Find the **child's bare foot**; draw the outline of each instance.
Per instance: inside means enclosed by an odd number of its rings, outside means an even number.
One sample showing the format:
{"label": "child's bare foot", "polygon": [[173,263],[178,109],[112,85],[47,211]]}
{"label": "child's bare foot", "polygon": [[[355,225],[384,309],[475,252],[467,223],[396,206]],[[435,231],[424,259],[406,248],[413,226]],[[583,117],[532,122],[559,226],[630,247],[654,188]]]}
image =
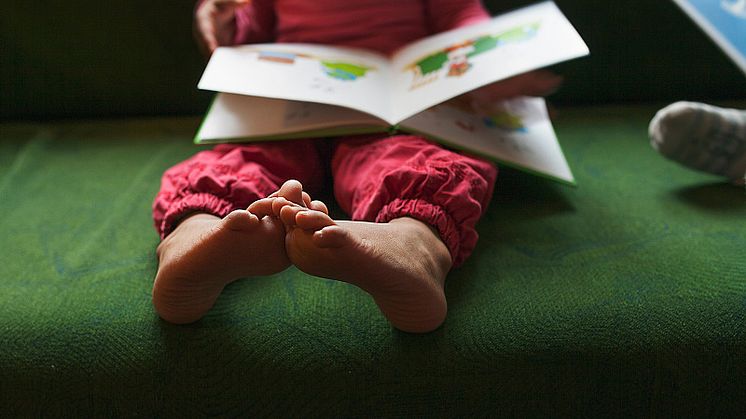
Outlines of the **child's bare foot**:
{"label": "child's bare foot", "polygon": [[285,242],[287,253],[292,263],[303,271],[312,275],[339,280],[353,284],[368,292],[391,323],[401,330],[409,332],[426,332],[436,329],[444,320],[448,310],[444,290],[445,278],[452,265],[451,256],[446,246],[429,226],[415,219],[406,217],[393,220],[388,223],[375,223],[348,221],[334,221],[325,212],[312,210],[283,200],[282,196],[275,200],[275,210],[288,230]]}
{"label": "child's bare foot", "polygon": [[[211,308],[225,285],[239,278],[274,274],[282,271],[290,265],[285,249],[285,227],[272,212],[272,199],[265,198],[252,203],[247,210],[237,210],[222,219],[205,213],[200,213],[187,217],[158,246],[159,267],[153,287],[153,303],[160,316],[169,322],[182,324],[197,321]],[[303,191],[299,182],[291,180],[270,196],[284,196],[303,206],[327,213],[326,206],[319,201],[312,201],[309,195]]]}
{"label": "child's bare foot", "polygon": [[200,213],[187,217],[161,243],[157,249],[159,265],[153,288],[153,303],[158,314],[166,321],[182,324],[197,321],[211,308],[225,285],[239,278],[277,273],[287,268],[290,263],[286,254],[284,240],[285,233],[283,224],[275,217],[260,218],[246,210],[236,210],[222,219],[205,213]]}
{"label": "child's bare foot", "polygon": [[395,219],[388,223],[375,223],[348,221],[334,221],[322,212],[308,210],[298,213],[296,224],[303,227],[293,229],[286,238],[286,247],[290,260],[301,270],[312,275],[344,281],[356,285],[370,294],[389,321],[398,329],[409,332],[428,332],[437,328],[445,320],[447,309],[444,286],[446,276],[451,267],[451,257],[446,247],[429,227],[420,221],[410,218]]}

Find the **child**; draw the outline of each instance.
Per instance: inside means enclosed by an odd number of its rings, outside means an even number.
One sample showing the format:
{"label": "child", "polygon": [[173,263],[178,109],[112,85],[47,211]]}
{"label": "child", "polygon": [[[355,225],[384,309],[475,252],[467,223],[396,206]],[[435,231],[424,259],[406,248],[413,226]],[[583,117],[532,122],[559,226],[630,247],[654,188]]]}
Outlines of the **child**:
{"label": "child", "polygon": [[[353,221],[332,221],[324,203],[312,200],[307,192],[321,189],[326,168],[324,141],[307,140],[215,146],[214,150],[204,151],[166,171],[153,206],[155,224],[163,240],[157,250],[159,265],[153,288],[153,303],[161,318],[174,323],[188,323],[198,320],[209,310],[225,285],[239,278],[278,273],[292,264],[308,274],[349,282],[369,293],[387,318],[396,328],[411,332],[428,332],[443,323],[447,309],[443,286],[448,270],[465,262],[478,240],[475,226],[491,198],[498,169],[490,162],[450,151],[415,135],[375,135],[336,138],[329,149],[331,174],[336,200]],[[388,53],[407,43],[430,34],[489,19],[479,0],[360,0],[353,2],[337,0],[205,0],[196,7],[195,36],[207,56],[219,45],[264,42],[292,42],[321,43],[366,48]],[[483,102],[520,95],[541,95],[556,89],[561,79],[547,72],[532,72],[475,92],[471,99]]]}
{"label": "child", "polygon": [[733,109],[722,108],[696,102],[677,102],[660,110],[651,121],[649,129],[652,146],[665,156],[688,167],[726,177],[735,184],[743,185],[746,174],[746,111]]}

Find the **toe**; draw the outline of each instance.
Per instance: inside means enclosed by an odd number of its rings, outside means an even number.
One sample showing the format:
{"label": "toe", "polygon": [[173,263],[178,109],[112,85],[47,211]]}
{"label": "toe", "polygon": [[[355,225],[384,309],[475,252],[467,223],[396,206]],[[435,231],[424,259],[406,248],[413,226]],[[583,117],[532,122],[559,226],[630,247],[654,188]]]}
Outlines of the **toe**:
{"label": "toe", "polygon": [[266,216],[273,215],[273,210],[272,205],[275,200],[274,198],[264,198],[254,202],[248,207],[248,211],[254,214],[258,217],[262,217]]}
{"label": "toe", "polygon": [[299,181],[291,179],[285,182],[278,191],[278,195],[294,203],[302,205],[304,204],[303,196],[302,185]]}
{"label": "toe", "polygon": [[282,197],[277,197],[275,198],[274,198],[271,204],[272,212],[275,216],[279,216],[280,212],[283,207],[292,204],[288,200]]}
{"label": "toe", "polygon": [[319,230],[328,226],[332,226],[336,224],[325,212],[310,210],[300,211],[295,213],[295,218],[294,223],[300,228],[306,230]]}
{"label": "toe", "polygon": [[307,212],[309,209],[295,205],[286,205],[281,208],[279,212],[280,219],[285,225],[289,227],[293,227],[297,225],[296,219],[297,215],[302,212]]}
{"label": "toe", "polygon": [[313,210],[322,212],[326,214],[330,213],[329,212],[327,206],[322,201],[314,200],[307,204],[309,208]]}
{"label": "toe", "polygon": [[323,228],[315,232],[312,239],[315,245],[320,248],[340,248],[350,243],[351,237],[348,231],[337,225],[332,225]]}
{"label": "toe", "polygon": [[259,221],[257,216],[246,210],[235,210],[227,215],[223,220],[223,226],[228,229],[235,231],[243,231],[250,230],[256,227]]}
{"label": "toe", "polygon": [[272,212],[275,216],[280,217],[282,210],[287,207],[294,208],[301,210],[307,210],[307,208],[298,204],[292,202],[284,198],[280,197],[274,200],[272,204]]}

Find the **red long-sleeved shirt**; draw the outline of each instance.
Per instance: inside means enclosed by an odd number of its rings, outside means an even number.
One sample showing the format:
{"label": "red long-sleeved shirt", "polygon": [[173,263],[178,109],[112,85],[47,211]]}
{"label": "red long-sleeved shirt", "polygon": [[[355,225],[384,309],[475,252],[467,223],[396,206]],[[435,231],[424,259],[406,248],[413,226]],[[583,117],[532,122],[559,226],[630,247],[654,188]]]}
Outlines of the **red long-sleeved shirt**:
{"label": "red long-sleeved shirt", "polygon": [[487,19],[489,15],[479,0],[263,0],[253,0],[250,5],[239,10],[236,17],[237,29],[234,44],[281,42],[316,43],[372,49],[387,54],[408,43],[428,35]]}

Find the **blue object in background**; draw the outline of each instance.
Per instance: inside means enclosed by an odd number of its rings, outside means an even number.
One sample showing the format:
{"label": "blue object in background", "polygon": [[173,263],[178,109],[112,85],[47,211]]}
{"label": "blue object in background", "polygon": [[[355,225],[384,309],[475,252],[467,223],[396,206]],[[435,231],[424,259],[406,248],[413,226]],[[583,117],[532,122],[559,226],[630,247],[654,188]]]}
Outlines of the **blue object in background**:
{"label": "blue object in background", "polygon": [[675,0],[678,5],[719,45],[746,74],[746,0]]}

